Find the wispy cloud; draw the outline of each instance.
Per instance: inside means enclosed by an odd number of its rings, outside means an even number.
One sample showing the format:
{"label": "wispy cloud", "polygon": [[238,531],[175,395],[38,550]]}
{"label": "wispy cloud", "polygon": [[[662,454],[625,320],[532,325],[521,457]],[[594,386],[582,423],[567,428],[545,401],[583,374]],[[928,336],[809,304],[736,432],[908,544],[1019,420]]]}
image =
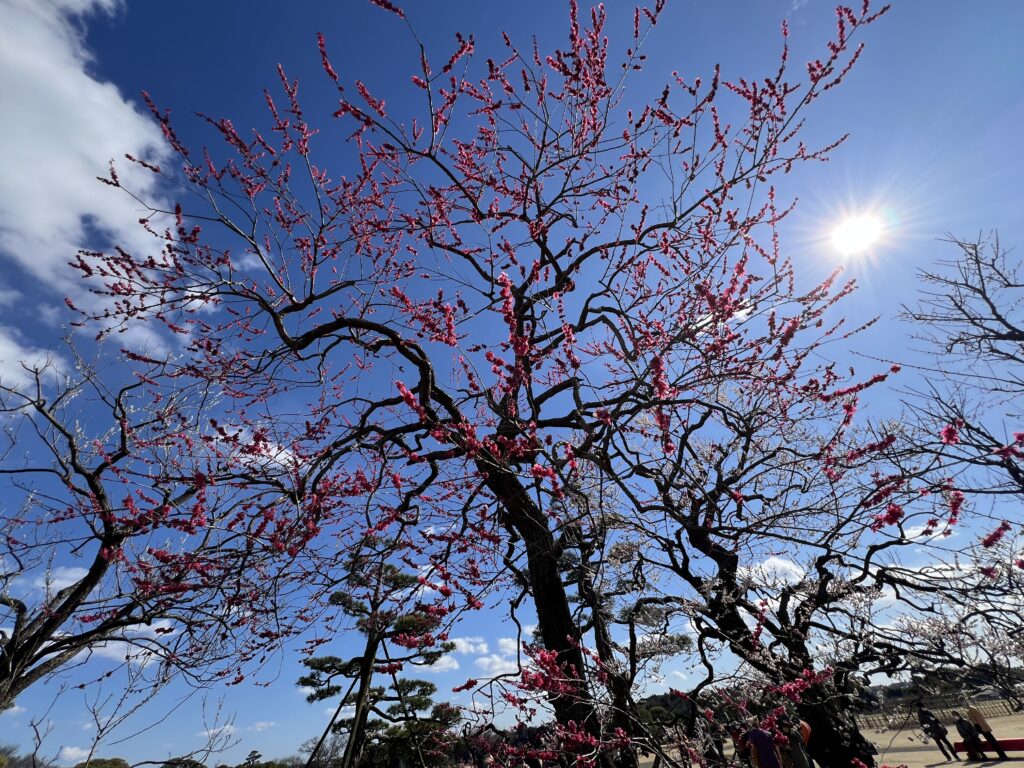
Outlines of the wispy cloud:
{"label": "wispy cloud", "polygon": [[197,735],[203,738],[212,740],[233,735],[237,729],[233,724],[228,723],[222,725],[209,728],[198,732]]}
{"label": "wispy cloud", "polygon": [[[0,251],[4,257],[37,278],[42,284],[62,293],[85,293],[76,275],[65,266],[79,247],[95,246],[97,239],[116,241],[130,248],[153,247],[138,225],[139,205],[126,194],[102,185],[94,177],[105,175],[109,160],[129,154],[159,162],[169,155],[158,127],[110,83],[98,81],[89,71],[91,58],[76,17],[90,13],[113,12],[121,6],[120,0],[3,0],[4,24],[0,25],[0,68],[5,74],[0,99],[0,144],[6,148],[4,173],[0,174]],[[156,197],[156,176],[124,161],[118,173],[126,186],[146,197]]]}
{"label": "wispy cloud", "polygon": [[[51,364],[55,373],[67,367],[66,361],[50,350],[38,347],[30,343],[17,328],[0,324],[0,383],[9,386],[19,386],[32,381],[34,370],[40,370]],[[0,317],[2,317],[4,304],[0,301]]]}
{"label": "wispy cloud", "polygon": [[37,589],[57,592],[79,581],[88,574],[87,568],[77,567],[57,566],[36,577],[33,582],[33,586]]}

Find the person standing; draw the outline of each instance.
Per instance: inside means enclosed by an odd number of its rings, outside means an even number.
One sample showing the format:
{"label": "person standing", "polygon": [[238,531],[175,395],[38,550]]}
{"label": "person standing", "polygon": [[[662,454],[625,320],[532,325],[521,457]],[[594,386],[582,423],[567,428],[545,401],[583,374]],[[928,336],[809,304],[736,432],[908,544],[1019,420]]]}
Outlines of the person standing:
{"label": "person standing", "polygon": [[747,746],[752,762],[756,768],[782,768],[779,761],[775,747],[775,743],[773,735],[759,726],[755,721],[750,728],[741,738],[742,742]]}
{"label": "person standing", "polygon": [[750,757],[749,745],[745,741],[742,730],[739,724],[729,724],[728,732],[732,741],[735,755],[740,761],[741,768],[752,768],[752,763]]}
{"label": "person standing", "polygon": [[996,752],[1000,760],[1007,760],[1008,758],[1001,745],[995,737],[991,726],[978,708],[973,704],[968,704],[966,711],[967,719],[976,727],[980,734]]}
{"label": "person standing", "polygon": [[810,762],[801,736],[790,720],[786,717],[780,717],[777,721],[778,729],[786,738],[786,744],[778,744],[778,752],[783,768],[810,768]]}
{"label": "person standing", "polygon": [[802,719],[799,719],[799,732],[808,760],[810,768],[816,768],[816,765],[813,759],[810,755],[810,746],[809,746],[812,729],[809,723]]}
{"label": "person standing", "polygon": [[951,715],[954,719],[955,726],[964,744],[969,759],[974,760],[985,760],[987,758],[983,752],[983,748],[978,730],[974,724],[966,719],[958,711],[952,711]]}
{"label": "person standing", "polygon": [[729,764],[724,752],[724,730],[722,725],[717,721],[712,720],[709,724],[707,736],[709,746],[705,757],[711,759],[709,764],[714,765],[728,766]]}
{"label": "person standing", "polygon": [[923,703],[917,702],[917,717],[919,724],[926,735],[934,741],[946,760],[950,760],[956,758],[956,752],[953,746],[948,740],[948,730],[931,711],[924,707]]}

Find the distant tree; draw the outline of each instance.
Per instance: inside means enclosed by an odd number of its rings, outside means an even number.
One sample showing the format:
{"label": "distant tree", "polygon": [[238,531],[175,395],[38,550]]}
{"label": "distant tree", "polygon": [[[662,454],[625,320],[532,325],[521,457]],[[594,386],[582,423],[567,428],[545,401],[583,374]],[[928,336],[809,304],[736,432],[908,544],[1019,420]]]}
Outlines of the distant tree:
{"label": "distant tree", "polygon": [[0,759],[4,764],[5,768],[47,768],[53,763],[40,759],[36,756],[32,755],[24,755],[20,754],[18,747],[12,744],[4,744],[0,743]]}
{"label": "distant tree", "polygon": [[337,768],[345,751],[348,736],[344,733],[332,732],[321,740],[320,736],[308,739],[300,747],[300,764],[294,768],[300,768],[307,765],[311,768]]}
{"label": "distant tree", "polygon": [[921,271],[922,286],[918,303],[904,307],[904,314],[935,363],[925,373],[926,384],[908,394],[907,403],[914,417],[902,449],[938,481],[955,484],[964,512],[973,506],[973,519],[985,527],[973,526],[974,541],[958,542],[956,561],[934,571],[944,584],[939,597],[945,616],[907,622],[906,630],[930,642],[933,656],[922,664],[918,677],[954,680],[964,685],[984,677],[1019,708],[1023,704],[1016,667],[1024,665],[1019,601],[1024,587],[1024,544],[1018,511],[1024,496],[1024,270],[1020,258],[1002,246],[997,235],[971,240],[949,239],[957,255]]}
{"label": "distant tree", "polygon": [[386,689],[380,688],[372,692],[373,711],[378,717],[369,722],[370,737],[367,744],[354,765],[358,768],[390,768],[397,763],[412,768],[428,768],[447,765],[458,740],[453,731],[462,716],[458,708],[444,703],[435,703],[431,697],[436,691],[436,685],[422,680],[397,679]]}
{"label": "distant tree", "polygon": [[685,744],[688,736],[692,735],[690,726],[694,720],[693,706],[689,700],[678,695],[662,694],[645,698],[637,703],[638,716],[653,740],[660,745],[676,745]]}
{"label": "distant tree", "polygon": [[[923,286],[918,304],[904,307],[904,317],[913,323],[917,335],[934,355],[935,367],[928,375],[929,387],[917,393],[910,401],[919,417],[919,430],[915,435],[925,450],[937,459],[940,471],[956,473],[962,490],[989,497],[1024,498],[1024,296],[1024,272],[1019,258],[1002,247],[997,236],[986,239],[949,241],[959,253],[958,258],[939,261],[934,268],[920,271]],[[966,467],[972,471],[961,479]]]}
{"label": "distant tree", "polygon": [[[416,592],[423,588],[421,577],[407,572],[389,561],[396,556],[395,542],[372,536],[366,538],[347,563],[341,589],[331,594],[330,601],[354,622],[354,627],[365,639],[360,655],[345,659],[332,656],[311,657],[302,662],[312,671],[298,680],[299,684],[313,689],[308,698],[311,702],[332,699],[341,694],[337,711],[352,707],[353,717],[338,720],[333,717],[329,727],[347,734],[347,743],[338,764],[344,768],[355,765],[372,728],[367,728],[371,715],[393,717],[380,709],[381,702],[389,701],[393,707],[410,706],[415,712],[414,702],[423,702],[417,688],[395,676],[400,669],[435,663],[455,646],[434,636],[444,619],[445,609],[429,599],[416,599]],[[390,676],[398,699],[385,697],[383,689],[373,684],[376,675]],[[402,697],[406,695],[413,697],[403,705]],[[346,680],[352,681],[346,686],[341,683]]]}
{"label": "distant tree", "polygon": [[124,758],[93,758],[76,764],[73,768],[129,768],[129,764]]}
{"label": "distant tree", "polygon": [[346,718],[333,724],[333,732],[323,739],[315,738],[304,742],[300,752],[309,756],[306,763],[314,768],[339,768],[346,765],[356,768],[390,768],[397,759],[405,766],[420,768],[445,765],[457,749],[464,745],[463,740],[452,730],[461,718],[458,708],[445,704],[435,704],[431,698],[437,688],[430,682],[393,677],[388,686],[371,686],[364,697],[367,716],[359,735],[363,745],[357,749],[349,748],[355,728],[355,717]]}
{"label": "distant tree", "polygon": [[1024,592],[1024,538],[1011,531],[999,541],[986,547],[982,544],[967,545],[959,554],[955,562],[945,567],[935,566],[931,579],[945,584],[935,595],[937,611],[932,615],[911,614],[895,621],[895,628],[928,650],[911,661],[910,670],[921,691],[926,694],[963,694],[983,690],[996,692],[1018,710],[1024,709],[1024,643],[1020,607],[1021,596]]}
{"label": "distant tree", "polygon": [[183,757],[166,761],[160,768],[206,768],[205,764],[193,758]]}

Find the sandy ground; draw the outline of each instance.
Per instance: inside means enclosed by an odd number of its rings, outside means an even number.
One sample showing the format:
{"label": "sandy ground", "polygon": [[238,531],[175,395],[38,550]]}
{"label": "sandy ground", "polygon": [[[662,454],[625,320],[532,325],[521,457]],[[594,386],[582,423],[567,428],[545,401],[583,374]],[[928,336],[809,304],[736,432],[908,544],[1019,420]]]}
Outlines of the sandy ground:
{"label": "sandy ground", "polygon": [[[991,760],[982,762],[960,763],[956,761],[945,762],[936,745],[930,741],[923,743],[911,729],[899,731],[866,731],[865,735],[878,747],[878,763],[892,766],[904,764],[911,768],[923,768],[935,766],[957,766],[963,764],[974,766],[985,766],[1000,765],[999,761]],[[998,739],[1024,738],[1024,714],[1004,717],[991,717],[987,719]],[[1013,763],[1013,758],[1024,762],[1024,752],[1007,753]],[[951,742],[957,741],[955,729],[952,725],[946,724],[950,731],[949,738]],[[985,754],[992,759],[996,755],[989,749]]]}
{"label": "sandy ground", "polygon": [[[874,743],[878,749],[877,761],[879,765],[897,766],[905,765],[909,768],[935,768],[939,766],[947,768],[957,768],[963,765],[982,768],[1004,764],[999,761],[993,760],[973,762],[945,761],[933,742],[921,742],[920,733],[909,728],[899,731],[863,731],[864,735]],[[1005,717],[989,717],[988,720],[997,738],[1024,738],[1024,714]],[[1018,762],[1024,764],[1024,752],[1010,752],[1009,756],[1011,765]],[[951,742],[957,741],[953,725],[947,724],[950,730],[949,738]],[[652,761],[641,762],[641,766],[650,766]],[[995,758],[994,754],[989,750],[985,755]]]}

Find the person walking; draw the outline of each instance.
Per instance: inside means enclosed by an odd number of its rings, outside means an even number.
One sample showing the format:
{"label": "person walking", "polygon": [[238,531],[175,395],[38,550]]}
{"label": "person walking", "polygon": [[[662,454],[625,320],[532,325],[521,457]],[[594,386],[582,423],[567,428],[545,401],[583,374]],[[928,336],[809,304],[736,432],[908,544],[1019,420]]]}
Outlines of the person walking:
{"label": "person walking", "polygon": [[955,726],[964,744],[969,760],[986,760],[987,758],[983,752],[983,748],[978,730],[974,724],[966,719],[958,711],[952,711],[951,715],[954,719]]}
{"label": "person walking", "polygon": [[954,759],[957,755],[955,749],[948,739],[948,730],[931,711],[924,707],[923,703],[917,702],[917,717],[919,724],[926,736],[932,739],[946,760]]}
{"label": "person walking", "polygon": [[1007,760],[1008,758],[1002,747],[994,735],[993,730],[991,726],[981,712],[973,703],[969,703],[966,710],[967,719],[976,727],[980,734],[988,743],[997,754],[1000,760]]}
{"label": "person walking", "polygon": [[777,745],[778,752],[783,768],[810,768],[810,761],[800,734],[788,717],[783,716],[777,719],[778,730],[786,737],[786,743]]}

